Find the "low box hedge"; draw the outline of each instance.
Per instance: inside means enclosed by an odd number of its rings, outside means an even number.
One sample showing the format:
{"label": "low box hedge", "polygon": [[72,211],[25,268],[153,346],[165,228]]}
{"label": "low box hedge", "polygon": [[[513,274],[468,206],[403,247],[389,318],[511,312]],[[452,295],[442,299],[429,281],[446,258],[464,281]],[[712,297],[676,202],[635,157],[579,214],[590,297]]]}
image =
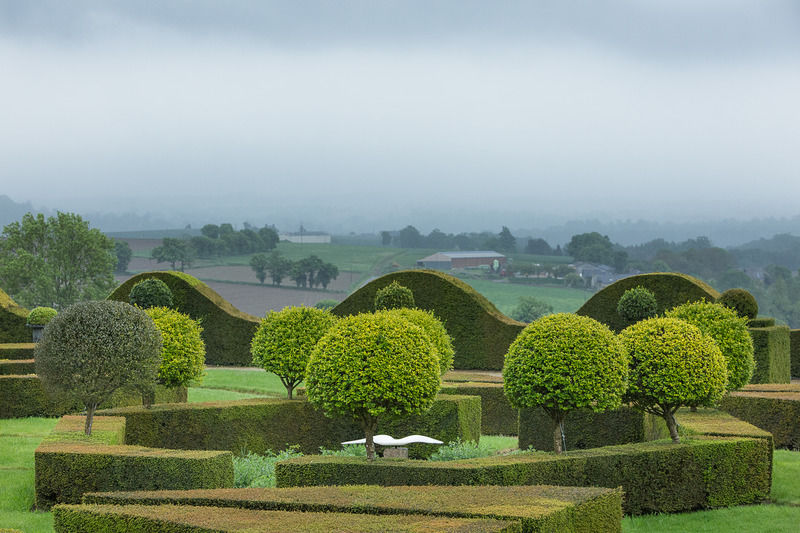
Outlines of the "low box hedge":
{"label": "low box hedge", "polygon": [[503,383],[503,377],[498,372],[461,370],[450,370],[442,376],[443,382],[447,382],[462,383],[466,382],[489,383]]}
{"label": "low box hedge", "polygon": [[800,450],[800,392],[752,392],[739,391],[733,392],[722,399],[719,408],[734,416],[758,427],[768,432],[774,437],[774,447],[796,450]]}
{"label": "low box hedge", "polygon": [[461,383],[445,382],[440,390],[440,394],[449,394],[479,396],[481,400],[481,433],[487,435],[518,435],[518,411],[512,407],[504,393],[502,383],[476,382],[465,382]]}
{"label": "low box hedge", "polygon": [[33,343],[4,343],[0,345],[0,359],[20,360],[18,359],[32,360],[34,357],[34,350],[36,345]]}
{"label": "low box hedge", "polygon": [[[67,397],[49,397],[46,393],[39,378],[35,374],[21,375],[0,375],[0,418],[45,417],[52,417],[61,416],[68,413],[76,413],[84,410],[84,406],[77,401]],[[142,405],[141,393],[133,390],[117,390],[110,399],[102,404],[105,407]],[[155,402],[159,403],[170,402],[186,402],[187,391],[185,387],[170,389],[157,384],[156,389]]]}
{"label": "low box hedge", "polygon": [[790,329],[786,326],[772,326],[759,328],[748,328],[754,344],[755,369],[750,383],[790,383],[791,379],[790,360]]}
{"label": "low box hedge", "polygon": [[[244,451],[263,453],[269,450],[276,451],[295,445],[304,453],[317,453],[320,447],[338,449],[343,441],[363,438],[363,430],[351,419],[330,419],[304,399],[250,399],[230,402],[155,405],[151,408],[133,407],[104,410],[98,414],[125,417],[127,421],[126,443],[159,448],[229,450],[239,454]],[[458,440],[479,441],[481,411],[480,398],[473,396],[440,395],[428,412],[393,421],[385,420],[379,423],[377,432],[402,437],[412,434],[422,434],[447,442]],[[409,446],[409,455],[416,457],[425,457],[437,450],[437,446],[417,444]]]}
{"label": "low box hedge", "polygon": [[792,377],[800,378],[800,329],[792,329],[790,332],[790,373]]}
{"label": "low box hedge", "polygon": [[83,533],[106,532],[147,533],[159,532],[180,533],[229,533],[318,532],[360,533],[367,531],[389,531],[401,533],[461,532],[485,533],[494,532],[515,532],[520,531],[518,522],[507,520],[410,515],[361,515],[345,513],[270,511],[230,508],[172,506],[61,505],[53,509],[55,532],[60,533]]}
{"label": "low box hedge", "polygon": [[113,491],[111,490],[217,488],[234,486],[232,453],[224,451],[193,451],[157,449],[117,444],[125,424],[124,418],[113,417],[109,420],[104,417],[95,417],[97,428],[88,438],[77,428],[83,423],[83,417],[73,417],[56,426],[50,436],[44,439],[35,452],[35,499],[37,509],[47,509],[58,503],[79,503],[84,492]]}
{"label": "low box hedge", "polygon": [[280,487],[322,485],[376,484],[385,486],[406,485],[534,485],[540,484],[574,486],[622,487],[625,494],[623,508],[626,513],[675,512],[760,502],[769,496],[771,482],[772,448],[766,439],[733,437],[704,437],[686,438],[678,445],[665,440],[567,452],[558,456],[544,452],[529,452],[512,455],[446,462],[385,459],[369,462],[364,459],[324,456],[306,456],[276,463],[276,483]]}
{"label": "low box hedge", "polygon": [[[618,409],[596,413],[588,409],[573,410],[568,413],[564,421],[564,433],[567,450],[595,448],[605,446],[655,440],[666,438],[669,434],[663,418],[640,411],[631,407],[623,406]],[[553,433],[555,428],[550,416],[542,408],[526,408],[519,411],[519,432],[518,447],[523,450],[531,447],[538,450],[553,451]]]}
{"label": "low box hedge", "polygon": [[35,373],[35,364],[33,359],[0,359],[0,375],[26,375]]}
{"label": "low box hedge", "polygon": [[598,532],[620,531],[622,514],[622,491],[617,489],[578,487],[530,486],[462,486],[388,487],[360,485],[353,486],[274,488],[220,489],[209,490],[96,493],[84,495],[84,504],[142,505],[162,505],[167,504],[310,512],[344,512],[351,513],[429,515],[465,518],[494,518],[519,521],[523,532],[557,531]]}

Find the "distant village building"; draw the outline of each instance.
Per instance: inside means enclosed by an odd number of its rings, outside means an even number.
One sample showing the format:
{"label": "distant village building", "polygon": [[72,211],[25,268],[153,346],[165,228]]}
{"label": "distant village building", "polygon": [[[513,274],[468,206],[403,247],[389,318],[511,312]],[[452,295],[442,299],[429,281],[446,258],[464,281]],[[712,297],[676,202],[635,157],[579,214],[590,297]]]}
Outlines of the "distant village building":
{"label": "distant village building", "polygon": [[301,244],[331,244],[331,235],[323,232],[309,231],[302,231],[304,232],[290,233],[280,233],[279,236],[280,241],[284,241]]}
{"label": "distant village building", "polygon": [[459,251],[455,252],[439,252],[416,261],[418,267],[441,270],[487,266],[492,268],[496,260],[500,270],[505,265],[507,260],[506,256],[493,251]]}
{"label": "distant village building", "polygon": [[577,262],[572,265],[583,280],[588,281],[588,287],[599,289],[633,274],[621,274],[615,273],[614,268],[608,265],[587,263],[581,262]]}

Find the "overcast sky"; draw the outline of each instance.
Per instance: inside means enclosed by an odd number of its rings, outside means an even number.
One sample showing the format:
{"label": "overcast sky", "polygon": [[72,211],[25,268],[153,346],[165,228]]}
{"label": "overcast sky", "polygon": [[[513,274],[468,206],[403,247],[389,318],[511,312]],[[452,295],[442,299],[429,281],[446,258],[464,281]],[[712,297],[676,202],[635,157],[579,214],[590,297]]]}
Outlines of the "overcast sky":
{"label": "overcast sky", "polygon": [[800,2],[763,0],[509,1],[216,1],[0,0],[0,194],[60,210],[154,212],[194,223],[213,221],[349,226],[354,230],[378,230],[416,223],[421,230],[476,230],[501,226],[532,227],[567,218],[691,220],[799,215],[800,207]]}

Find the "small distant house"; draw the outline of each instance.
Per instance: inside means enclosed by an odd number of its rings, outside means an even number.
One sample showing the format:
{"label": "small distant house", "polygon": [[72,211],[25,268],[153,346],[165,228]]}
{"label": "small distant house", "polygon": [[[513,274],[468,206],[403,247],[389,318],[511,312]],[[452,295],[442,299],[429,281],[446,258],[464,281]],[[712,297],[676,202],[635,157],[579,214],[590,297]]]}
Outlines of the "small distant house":
{"label": "small distant house", "polygon": [[323,232],[307,231],[295,233],[283,233],[279,234],[280,241],[285,241],[300,244],[331,244],[331,235]]}
{"label": "small distant house", "polygon": [[416,261],[418,267],[441,270],[487,266],[491,268],[496,260],[501,268],[506,265],[507,257],[494,251],[458,251],[456,252],[439,252]]}
{"label": "small distant house", "polygon": [[584,280],[588,280],[590,288],[602,288],[623,278],[630,276],[632,274],[621,274],[615,273],[614,268],[608,265],[587,263],[581,262],[577,262],[572,265],[576,271]]}

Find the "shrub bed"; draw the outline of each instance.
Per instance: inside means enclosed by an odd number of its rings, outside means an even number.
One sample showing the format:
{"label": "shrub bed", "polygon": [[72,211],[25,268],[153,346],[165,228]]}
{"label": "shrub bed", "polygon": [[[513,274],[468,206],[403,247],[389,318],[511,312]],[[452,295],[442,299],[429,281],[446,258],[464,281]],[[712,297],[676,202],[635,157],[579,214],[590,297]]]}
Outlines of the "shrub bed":
{"label": "shrub bed", "polygon": [[65,505],[54,508],[54,529],[60,533],[85,533],[103,531],[134,533],[168,532],[173,533],[226,533],[230,532],[263,533],[278,531],[335,531],[343,533],[370,531],[391,531],[401,533],[460,532],[467,531],[477,533],[520,531],[518,522],[493,519],[439,517],[435,516],[401,515],[357,515],[346,513],[293,512],[289,511],[262,511],[246,509],[206,507],[168,506]]}
{"label": "shrub bed", "polygon": [[653,512],[677,512],[759,502],[768,497],[771,483],[772,449],[767,439],[731,437],[697,437],[675,444],[665,440],[567,452],[557,456],[549,453],[539,452],[448,462],[436,462],[393,459],[368,463],[365,459],[322,456],[307,456],[276,463],[276,478],[278,487],[319,485],[376,484],[388,486],[399,485],[547,485],[622,487],[625,494],[624,511],[629,514]]}
{"label": "shrub bed", "polygon": [[466,382],[460,383],[451,382],[443,384],[439,394],[449,394],[479,396],[481,400],[481,433],[487,435],[518,435],[518,411],[512,407],[504,393],[502,383],[490,383]]}
{"label": "shrub bed", "polygon": [[749,331],[753,340],[754,349],[755,369],[750,383],[790,383],[791,379],[790,360],[790,329],[786,326],[757,327],[750,327]]}
{"label": "shrub bed", "polygon": [[790,373],[792,377],[800,378],[800,329],[790,330]]}
{"label": "shrub bed", "polygon": [[250,343],[260,322],[259,318],[240,311],[201,281],[185,273],[170,271],[157,271],[138,274],[132,277],[118,287],[109,295],[108,299],[128,302],[131,289],[137,282],[150,278],[158,279],[164,282],[172,292],[175,309],[199,321],[203,329],[202,336],[206,346],[206,363],[212,365],[250,366],[252,359],[250,351]]}
{"label": "shrub bed", "polygon": [[734,416],[771,433],[776,448],[786,448],[794,450],[800,450],[800,392],[764,392],[737,391],[727,396],[720,402],[720,408]]}
{"label": "shrub bed", "polygon": [[617,489],[573,487],[535,486],[514,487],[496,486],[476,487],[472,486],[388,487],[362,485],[357,486],[284,488],[280,489],[227,489],[86,494],[83,503],[93,504],[136,505],[162,505],[166,504],[313,512],[343,512],[352,513],[426,515],[468,518],[496,518],[521,522],[521,531],[530,532],[552,531],[597,532],[620,531],[622,491]]}
{"label": "shrub bed", "polygon": [[18,359],[14,360],[4,359],[0,359],[0,375],[20,375],[35,374],[35,364],[33,359]]}
{"label": "shrub bed", "polygon": [[119,440],[124,433],[125,419],[120,417],[98,417],[97,435],[86,436],[78,429],[83,423],[84,417],[71,417],[59,424],[35,451],[35,487],[37,508],[46,509],[57,503],[79,503],[84,492],[106,491],[111,490],[217,488],[233,486],[233,465],[231,452],[219,451],[191,451],[160,449],[121,445]]}
{"label": "shrub bed", "polygon": [[18,360],[22,359],[27,360],[34,358],[35,343],[4,343],[0,345],[0,359]]}
{"label": "shrub bed", "polygon": [[[331,419],[316,410],[305,400],[263,399],[252,399],[231,402],[155,405],[150,409],[135,407],[106,410],[99,414],[125,417],[127,421],[126,443],[159,448],[228,450],[238,453],[245,451],[263,453],[269,450],[276,451],[295,445],[304,453],[317,453],[320,447],[339,448],[341,442],[362,437],[363,432],[355,422],[348,419]],[[426,413],[395,421],[380,421],[377,432],[399,437],[413,434],[423,434],[449,443],[455,439],[479,441],[481,411],[480,398],[471,396],[442,395],[436,399],[432,408]],[[410,447],[409,454],[419,457],[429,456],[437,446],[416,444]]]}

